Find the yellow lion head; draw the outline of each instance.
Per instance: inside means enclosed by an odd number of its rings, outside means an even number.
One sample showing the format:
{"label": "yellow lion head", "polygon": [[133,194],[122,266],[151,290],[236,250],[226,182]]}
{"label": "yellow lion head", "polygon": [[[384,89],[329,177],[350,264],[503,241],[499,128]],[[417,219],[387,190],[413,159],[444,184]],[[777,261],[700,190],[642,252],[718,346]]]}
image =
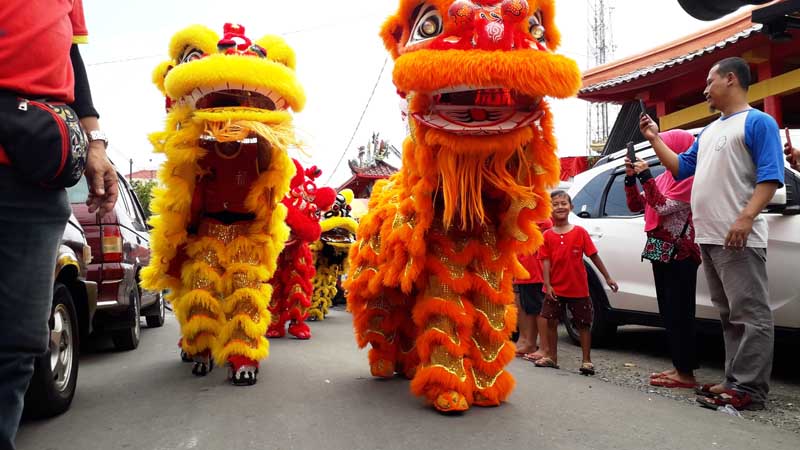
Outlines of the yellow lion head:
{"label": "yellow lion head", "polygon": [[199,25],[190,26],[174,35],[169,46],[170,60],[161,63],[153,72],[153,81],[167,98],[167,107],[171,110],[180,110],[198,119],[211,122],[224,122],[234,120],[258,122],[265,124],[281,124],[291,120],[290,108],[296,112],[302,110],[305,102],[305,94],[295,74],[295,54],[282,38],[268,35],[252,42],[245,34],[245,29],[242,25],[225,24],[223,37],[206,27]]}
{"label": "yellow lion head", "polygon": [[397,12],[384,23],[381,34],[387,48],[395,60],[394,81],[400,94],[409,97],[409,113],[417,122],[448,134],[467,135],[494,135],[505,134],[529,126],[543,116],[543,97],[565,98],[574,95],[580,86],[580,73],[575,61],[554,53],[560,42],[560,35],[554,20],[555,0],[401,0]]}

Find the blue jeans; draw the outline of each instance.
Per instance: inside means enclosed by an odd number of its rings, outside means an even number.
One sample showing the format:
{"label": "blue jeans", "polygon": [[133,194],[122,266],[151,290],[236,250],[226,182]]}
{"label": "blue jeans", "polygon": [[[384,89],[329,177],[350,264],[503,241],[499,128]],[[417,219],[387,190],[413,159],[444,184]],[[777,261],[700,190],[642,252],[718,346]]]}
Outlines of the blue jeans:
{"label": "blue jeans", "polygon": [[32,375],[35,358],[47,350],[49,338],[48,320],[50,315],[56,253],[71,210],[64,190],[47,190],[25,183],[18,179],[9,167],[0,165],[0,406],[0,450],[14,450],[14,441],[24,404],[24,396]]}

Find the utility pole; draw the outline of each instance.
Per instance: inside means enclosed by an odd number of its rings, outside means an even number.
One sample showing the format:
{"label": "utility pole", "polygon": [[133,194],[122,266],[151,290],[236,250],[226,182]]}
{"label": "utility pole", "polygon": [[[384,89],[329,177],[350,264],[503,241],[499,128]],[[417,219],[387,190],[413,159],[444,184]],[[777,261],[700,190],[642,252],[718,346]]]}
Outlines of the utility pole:
{"label": "utility pole", "polygon": [[[612,20],[614,8],[612,0],[587,0],[588,11],[587,56],[588,67],[595,67],[607,63],[613,56],[616,47],[613,41],[613,33]],[[602,149],[610,133],[609,118],[609,105],[605,103],[590,103],[587,112],[587,142],[590,149]]]}
{"label": "utility pole", "polygon": [[133,160],[131,157],[129,160],[129,182],[132,182],[132,172]]}

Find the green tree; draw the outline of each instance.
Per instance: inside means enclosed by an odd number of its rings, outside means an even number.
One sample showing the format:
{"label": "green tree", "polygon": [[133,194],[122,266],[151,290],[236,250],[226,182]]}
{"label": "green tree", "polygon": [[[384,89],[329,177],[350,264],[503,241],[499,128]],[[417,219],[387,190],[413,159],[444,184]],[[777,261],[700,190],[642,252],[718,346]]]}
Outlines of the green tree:
{"label": "green tree", "polygon": [[150,206],[153,194],[153,190],[157,185],[156,180],[145,180],[147,181],[137,180],[132,180],[131,185],[145,213],[146,219],[149,219],[151,215]]}

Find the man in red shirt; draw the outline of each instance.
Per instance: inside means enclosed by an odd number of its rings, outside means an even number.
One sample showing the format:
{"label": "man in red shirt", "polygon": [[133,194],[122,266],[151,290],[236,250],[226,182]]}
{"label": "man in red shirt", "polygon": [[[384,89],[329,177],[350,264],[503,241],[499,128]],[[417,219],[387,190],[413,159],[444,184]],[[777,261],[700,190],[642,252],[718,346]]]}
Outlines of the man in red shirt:
{"label": "man in red shirt", "polygon": [[[33,372],[34,359],[48,349],[49,331],[48,323],[53,293],[56,252],[71,210],[64,189],[48,189],[27,180],[14,168],[0,146],[0,381],[0,450],[12,449],[22,410],[24,396]],[[116,173],[106,156],[107,141],[99,129],[97,113],[94,109],[84,67],[75,43],[85,41],[86,33],[81,0],[1,0],[0,5],[0,108],[17,108],[20,98],[67,102],[77,114],[90,141],[86,164],[86,174],[90,190],[89,200],[90,210],[104,212],[112,209],[117,197]],[[0,122],[0,142],[6,141],[14,134]]]}
{"label": "man in red shirt", "polygon": [[569,223],[569,215],[572,209],[571,199],[566,192],[558,190],[551,193],[553,228],[545,232],[543,245],[539,250],[539,256],[543,263],[543,272],[545,299],[541,315],[548,320],[548,337],[547,354],[535,362],[536,366],[557,368],[557,326],[566,306],[572,314],[575,327],[579,329],[583,360],[580,370],[583,375],[594,375],[595,371],[590,357],[592,313],[592,305],[589,293],[587,274],[583,261],[583,255],[587,256],[602,274],[613,293],[618,291],[617,283],[611,278],[594,245],[587,231],[581,227]]}

